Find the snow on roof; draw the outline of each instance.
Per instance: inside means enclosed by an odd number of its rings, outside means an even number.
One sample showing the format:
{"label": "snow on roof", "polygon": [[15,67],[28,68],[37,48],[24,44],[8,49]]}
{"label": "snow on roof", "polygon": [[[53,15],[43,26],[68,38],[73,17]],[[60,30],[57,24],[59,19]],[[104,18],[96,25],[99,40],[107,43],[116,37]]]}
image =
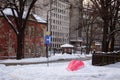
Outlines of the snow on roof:
{"label": "snow on roof", "polygon": [[[11,9],[9,8],[5,8],[3,11],[4,14],[9,15],[13,15]],[[15,13],[16,15],[16,12]]]}
{"label": "snow on roof", "polygon": [[[8,15],[13,16],[12,10],[9,8],[5,8],[3,11],[4,14]],[[25,18],[27,14],[28,13],[24,11],[23,16],[22,18],[25,19]],[[14,9],[15,15],[15,16],[19,16],[18,15]]]}
{"label": "snow on roof", "polygon": [[33,14],[33,15],[38,22],[46,23],[46,21],[39,16],[35,14]]}
{"label": "snow on roof", "polygon": [[[37,22],[46,23],[46,21],[39,16],[35,14],[32,14],[35,18],[37,21]],[[8,15],[13,16],[12,10],[9,8],[7,8],[3,10],[4,14]],[[26,10],[25,12],[24,10],[23,17],[21,18],[25,19],[27,14]],[[16,16],[18,16],[15,10],[14,9],[15,15]]]}
{"label": "snow on roof", "polygon": [[61,47],[75,47],[73,45],[69,44],[65,44],[61,45]]}

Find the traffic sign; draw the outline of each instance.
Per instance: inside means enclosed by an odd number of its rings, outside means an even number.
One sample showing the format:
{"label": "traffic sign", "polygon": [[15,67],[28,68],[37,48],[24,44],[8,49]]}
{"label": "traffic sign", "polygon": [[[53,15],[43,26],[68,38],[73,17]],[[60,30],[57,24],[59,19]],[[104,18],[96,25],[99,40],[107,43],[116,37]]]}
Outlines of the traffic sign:
{"label": "traffic sign", "polygon": [[51,36],[47,35],[45,37],[45,43],[43,44],[48,45],[51,43]]}

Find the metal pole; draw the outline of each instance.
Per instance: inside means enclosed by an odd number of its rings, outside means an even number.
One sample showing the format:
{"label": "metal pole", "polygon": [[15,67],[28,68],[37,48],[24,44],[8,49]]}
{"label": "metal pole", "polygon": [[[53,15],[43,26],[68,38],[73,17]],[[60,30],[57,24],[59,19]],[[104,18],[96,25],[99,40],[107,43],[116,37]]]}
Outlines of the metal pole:
{"label": "metal pole", "polygon": [[[52,7],[52,0],[50,0],[50,21],[49,26],[50,32],[50,36],[52,36],[51,25],[51,13],[52,15],[51,11],[53,10]],[[49,47],[50,55],[51,53],[51,45],[50,43]]]}
{"label": "metal pole", "polygon": [[48,45],[46,45],[46,54],[47,62],[47,66],[49,66],[49,62],[48,51]]}
{"label": "metal pole", "polygon": [[[48,50],[48,48],[49,50],[48,45],[46,45],[46,54],[47,62],[47,66],[49,66],[49,55]],[[53,10],[55,9],[51,9],[47,11],[47,33],[49,31],[48,26],[49,25],[48,20],[49,11]],[[48,33],[47,35],[49,35]]]}
{"label": "metal pole", "polygon": [[[48,45],[46,45],[46,54],[47,62],[47,66],[49,66],[49,60],[48,57],[49,59],[48,54]],[[48,17],[49,9],[47,12],[47,32],[48,30]]]}

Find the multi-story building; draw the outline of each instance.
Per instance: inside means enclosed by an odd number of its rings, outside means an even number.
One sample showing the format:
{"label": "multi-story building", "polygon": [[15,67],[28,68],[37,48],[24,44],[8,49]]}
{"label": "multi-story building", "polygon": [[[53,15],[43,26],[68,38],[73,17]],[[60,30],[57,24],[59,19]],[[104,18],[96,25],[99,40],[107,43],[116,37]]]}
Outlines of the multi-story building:
{"label": "multi-story building", "polygon": [[[69,9],[70,5],[67,1],[61,0],[38,0],[38,1],[35,7],[35,13],[42,16],[44,19],[48,20],[48,31],[49,31],[51,36],[52,36],[50,48],[51,50],[56,49],[60,49],[60,46],[65,43],[69,43],[69,27],[70,23],[69,16]],[[40,6],[37,6],[38,3]]]}
{"label": "multi-story building", "polygon": [[70,36],[69,40],[70,38],[70,43],[74,45],[76,47],[74,48],[80,47],[83,40],[81,36],[81,31],[82,33],[81,29],[82,31],[82,14],[83,4],[83,0],[69,0],[70,4],[71,2],[70,13]]}
{"label": "multi-story building", "polygon": [[[76,45],[79,46],[81,45],[82,38],[81,37],[81,33],[80,33],[82,29],[77,30],[77,29],[83,27],[81,26],[82,22],[81,24],[82,16],[83,0],[38,0],[38,1],[35,7],[35,12],[37,15],[41,15],[44,19],[47,19],[47,15],[49,16],[48,21],[48,31],[52,32],[51,33],[52,39],[51,47],[52,49],[56,48],[60,48],[60,45],[66,43],[70,43],[76,46]],[[38,5],[39,3],[39,7]]]}
{"label": "multi-story building", "polygon": [[70,25],[69,16],[69,4],[67,2],[59,0],[59,1],[54,2],[52,6],[50,6],[56,10],[52,10],[51,13],[52,17],[51,15],[51,25],[49,27],[51,28],[49,30],[51,31],[52,41],[51,49],[52,48],[58,48],[56,49],[60,48],[61,45],[65,43],[69,43],[69,23]]}

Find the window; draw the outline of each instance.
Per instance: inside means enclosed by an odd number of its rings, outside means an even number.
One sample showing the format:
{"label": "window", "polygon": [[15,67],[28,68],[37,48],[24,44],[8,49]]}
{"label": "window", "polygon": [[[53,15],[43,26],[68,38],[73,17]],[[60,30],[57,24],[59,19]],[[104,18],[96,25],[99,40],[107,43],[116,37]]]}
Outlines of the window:
{"label": "window", "polygon": [[39,53],[39,45],[37,44],[35,49],[35,53]]}
{"label": "window", "polygon": [[34,53],[34,49],[35,47],[33,43],[31,45],[31,53],[33,54]]}
{"label": "window", "polygon": [[28,45],[29,44],[25,43],[25,53],[29,53],[29,50]]}
{"label": "window", "polygon": [[44,37],[44,30],[42,28],[40,32],[40,37]]}
{"label": "window", "polygon": [[31,27],[31,36],[34,36],[34,31],[35,33],[34,27]]}
{"label": "window", "polygon": [[29,35],[29,28],[30,27],[26,26],[25,31],[25,35]]}
{"label": "window", "polygon": [[36,31],[36,36],[40,35],[39,34],[39,33],[38,29],[34,30]]}

